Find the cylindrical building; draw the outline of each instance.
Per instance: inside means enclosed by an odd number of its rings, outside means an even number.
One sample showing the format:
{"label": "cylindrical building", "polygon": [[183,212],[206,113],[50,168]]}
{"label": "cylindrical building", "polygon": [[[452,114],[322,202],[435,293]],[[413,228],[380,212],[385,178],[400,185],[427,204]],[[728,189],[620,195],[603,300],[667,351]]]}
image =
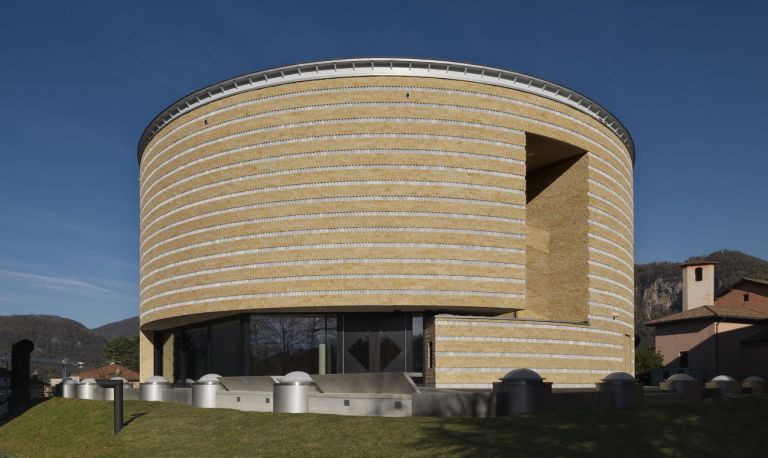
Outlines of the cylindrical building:
{"label": "cylindrical building", "polygon": [[207,87],[176,102],[153,120],[140,140],[140,282],[143,378],[158,374],[181,381],[211,372],[227,375],[279,375],[296,370],[312,373],[375,372],[423,372],[426,382],[437,386],[486,387],[514,368],[531,368],[559,386],[593,385],[613,371],[633,372],[633,143],[623,125],[600,105],[565,87],[519,73],[462,63],[409,59],[372,58],[307,63],[248,74]]}

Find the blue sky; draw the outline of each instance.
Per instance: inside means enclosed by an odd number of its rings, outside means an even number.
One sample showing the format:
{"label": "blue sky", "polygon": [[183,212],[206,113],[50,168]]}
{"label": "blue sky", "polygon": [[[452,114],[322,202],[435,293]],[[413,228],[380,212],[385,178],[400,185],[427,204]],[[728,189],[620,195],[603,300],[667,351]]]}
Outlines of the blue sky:
{"label": "blue sky", "polygon": [[64,315],[92,327],[137,314],[138,205],[136,144],[144,127],[161,109],[193,90],[238,74],[296,62],[353,56],[410,56],[462,61],[506,68],[543,77],[582,92],[611,110],[629,129],[636,143],[636,261],[679,260],[723,248],[736,249],[768,259],[766,174],[768,160],[764,136],[768,122],[768,37],[768,1],[712,2],[695,1],[465,2],[412,0],[377,2],[171,2],[4,2],[0,16],[0,314],[44,313]]}

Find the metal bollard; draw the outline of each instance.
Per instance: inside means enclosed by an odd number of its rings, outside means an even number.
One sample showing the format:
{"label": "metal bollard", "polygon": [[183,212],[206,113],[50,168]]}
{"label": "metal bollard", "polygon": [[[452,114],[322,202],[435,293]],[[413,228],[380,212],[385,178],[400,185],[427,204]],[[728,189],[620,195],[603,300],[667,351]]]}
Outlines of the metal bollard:
{"label": "metal bollard", "polygon": [[725,397],[731,395],[741,394],[742,389],[741,384],[732,377],[725,375],[718,375],[704,385],[709,389],[714,389],[718,390],[721,397]]}
{"label": "metal bollard", "polygon": [[140,384],[140,400],[147,401],[163,401],[163,392],[167,392],[172,389],[171,385],[163,376],[152,376],[144,382]]}
{"label": "metal bollard", "polygon": [[496,416],[508,416],[541,412],[547,410],[550,403],[552,388],[552,383],[544,382],[542,377],[533,370],[521,368],[509,372],[497,382],[493,382],[493,394],[495,398]]}
{"label": "metal bollard", "polygon": [[601,394],[601,403],[606,407],[620,409],[634,408],[642,406],[642,401],[643,389],[641,384],[630,374],[623,372],[614,372],[602,379],[601,383],[597,384],[598,390]]}
{"label": "metal bollard", "polygon": [[207,374],[202,377],[192,385],[192,405],[196,407],[205,408],[216,408],[216,393],[222,390],[222,386],[219,380],[221,376],[217,374]]}
{"label": "metal bollard", "polygon": [[72,378],[68,378],[62,382],[62,398],[77,398],[77,388],[78,382],[75,382]]}
{"label": "metal bollard", "polygon": [[745,390],[754,395],[762,395],[768,393],[768,383],[763,377],[757,376],[749,376],[744,379],[742,385]]}
{"label": "metal bollard", "polygon": [[293,371],[278,379],[273,386],[273,412],[292,413],[308,413],[308,393],[317,391],[315,384],[310,375],[301,371]]}

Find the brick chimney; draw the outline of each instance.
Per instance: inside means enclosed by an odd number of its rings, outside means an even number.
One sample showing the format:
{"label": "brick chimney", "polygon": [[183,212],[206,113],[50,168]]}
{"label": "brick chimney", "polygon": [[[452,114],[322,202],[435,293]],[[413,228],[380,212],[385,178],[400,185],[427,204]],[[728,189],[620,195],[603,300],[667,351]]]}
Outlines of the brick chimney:
{"label": "brick chimney", "polygon": [[682,311],[685,311],[707,305],[714,305],[714,284],[715,262],[704,261],[682,264]]}

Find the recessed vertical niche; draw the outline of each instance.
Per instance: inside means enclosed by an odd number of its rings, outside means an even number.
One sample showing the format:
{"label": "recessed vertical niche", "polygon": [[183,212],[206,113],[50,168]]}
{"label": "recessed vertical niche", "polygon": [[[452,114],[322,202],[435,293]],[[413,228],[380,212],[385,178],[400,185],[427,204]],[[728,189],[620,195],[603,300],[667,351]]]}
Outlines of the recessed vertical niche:
{"label": "recessed vertical niche", "polygon": [[526,213],[527,227],[526,268],[526,310],[517,314],[522,317],[580,322],[587,321],[588,304],[588,158],[586,151],[569,144],[538,135],[526,134]]}

